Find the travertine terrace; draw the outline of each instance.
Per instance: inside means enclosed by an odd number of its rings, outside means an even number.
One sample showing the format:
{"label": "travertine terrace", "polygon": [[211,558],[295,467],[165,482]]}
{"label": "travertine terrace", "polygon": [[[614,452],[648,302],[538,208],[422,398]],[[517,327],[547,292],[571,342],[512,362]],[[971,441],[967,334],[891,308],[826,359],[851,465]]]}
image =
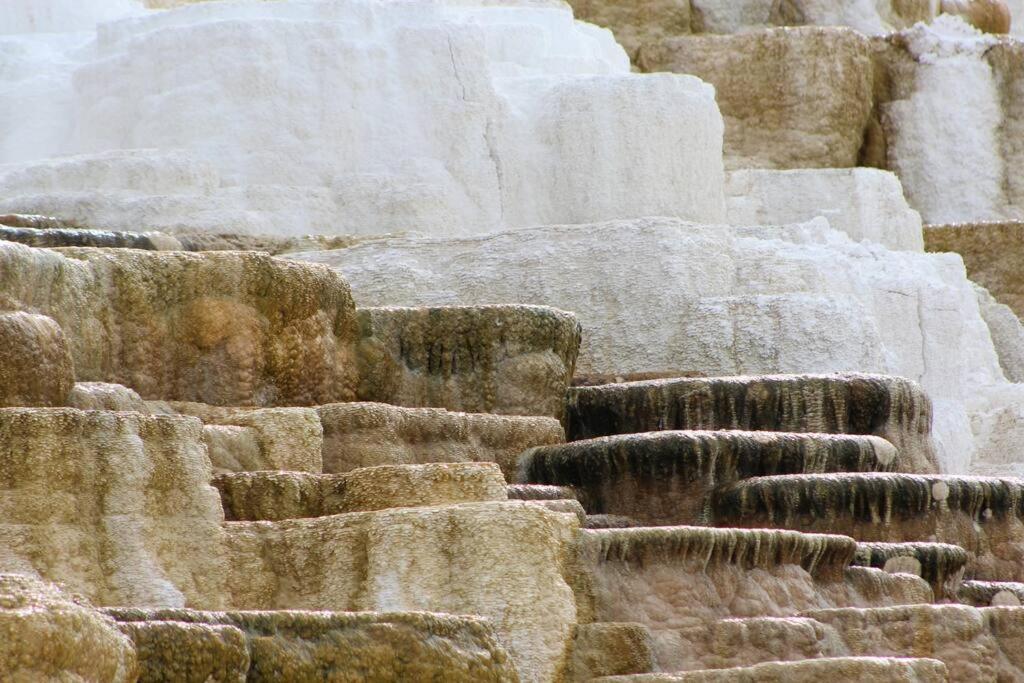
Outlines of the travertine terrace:
{"label": "travertine terrace", "polygon": [[1024,214],[1024,0],[0,0],[0,681],[106,682],[349,681],[929,683],[1024,680]]}

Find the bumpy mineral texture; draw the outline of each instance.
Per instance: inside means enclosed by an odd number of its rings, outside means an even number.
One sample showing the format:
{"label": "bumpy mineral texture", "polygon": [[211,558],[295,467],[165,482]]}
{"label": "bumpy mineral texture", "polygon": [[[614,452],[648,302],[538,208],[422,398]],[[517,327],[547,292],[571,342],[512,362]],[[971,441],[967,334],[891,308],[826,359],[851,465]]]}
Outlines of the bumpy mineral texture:
{"label": "bumpy mineral texture", "polygon": [[55,585],[20,574],[0,574],[0,678],[9,681],[106,681],[113,683],[133,683],[138,674],[135,650],[130,640],[121,633],[113,620],[97,612],[81,600],[75,600],[60,591]]}
{"label": "bumpy mineral texture", "polygon": [[702,523],[707,496],[718,486],[750,477],[777,474],[816,472],[890,471],[897,454],[892,444],[878,437],[767,432],[695,432],[667,431],[605,437],[531,449],[520,459],[519,481],[572,487],[588,513],[628,516],[645,525],[693,524]]}
{"label": "bumpy mineral texture", "polygon": [[502,500],[507,500],[505,481],[496,463],[434,463],[421,465],[382,466],[358,469],[344,474],[324,475],[295,472],[251,472],[223,474],[216,477],[213,483],[220,490],[227,520],[274,520],[315,517],[352,512]]}
{"label": "bumpy mineral texture", "polygon": [[937,468],[931,437],[932,410],[930,401],[917,384],[903,378],[853,374],[834,375],[726,377],[661,380],[569,389],[566,421],[568,438],[576,440],[616,434],[663,430],[724,429],[860,434],[880,436],[896,446],[898,452],[891,468],[897,471],[935,472]]}
{"label": "bumpy mineral texture", "polygon": [[926,249],[932,252],[956,252],[962,256],[970,278],[983,286],[1000,302],[1009,306],[1019,317],[1024,316],[1024,282],[1019,265],[1021,254],[1024,254],[1024,222],[1012,222],[938,225],[927,226],[924,232]]}
{"label": "bumpy mineral texture", "polygon": [[792,662],[769,662],[749,667],[726,669],[693,671],[674,674],[656,674],[599,678],[604,683],[818,683],[824,680],[849,681],[863,680],[875,683],[943,683],[948,680],[947,666],[935,659],[919,658],[844,657]]}
{"label": "bumpy mineral texture", "polygon": [[387,682],[401,680],[488,681],[494,683],[519,680],[513,662],[485,622],[476,618],[424,613],[363,613],[355,614],[316,612],[206,612],[183,610],[106,609],[135,641],[146,680],[205,680],[294,681],[302,683],[327,680]]}
{"label": "bumpy mineral texture", "polygon": [[361,337],[359,348],[361,373],[359,396],[362,400],[409,406],[440,407],[458,411],[562,417],[565,390],[572,379],[582,331],[574,316],[551,308],[532,306],[483,306],[477,307],[419,308],[368,308],[359,310]]}
{"label": "bumpy mineral texture", "polygon": [[78,380],[124,384],[148,399],[186,400],[223,405],[301,405],[353,399],[357,384],[355,309],[347,284],[333,272],[255,253],[218,252],[201,254],[114,249],[66,249],[58,253],[0,241],[0,304],[49,315],[60,325],[68,339]]}
{"label": "bumpy mineral texture", "polygon": [[869,40],[849,29],[808,28],[777,29],[737,35],[719,36],[706,35],[671,39],[641,49],[636,61],[643,71],[666,71],[693,74],[714,85],[725,124],[725,155],[727,168],[809,168],[857,166],[864,133],[872,110],[872,64]]}
{"label": "bumpy mineral texture", "polygon": [[417,464],[448,461],[496,462],[510,481],[514,477],[519,455],[530,447],[560,443],[565,440],[561,424],[553,418],[534,416],[512,416],[454,412],[431,408],[406,408],[377,403],[337,403],[318,407],[318,411],[323,428],[323,471],[331,473],[339,473],[362,467],[391,464]]}
{"label": "bumpy mineral texture", "polygon": [[577,622],[576,601],[567,581],[569,552],[579,524],[574,515],[547,511],[532,502],[510,501],[387,510],[272,522],[228,522],[226,526],[231,560],[230,601],[238,609],[422,610],[489,617],[499,639],[507,648],[523,679],[533,681],[551,681],[566,665],[573,624]]}
{"label": "bumpy mineral texture", "polygon": [[223,517],[216,490],[209,485],[210,467],[201,438],[201,422],[190,418],[52,408],[0,408],[0,537],[0,571],[21,572],[57,581],[98,604],[220,607],[225,605],[225,556],[221,524]]}
{"label": "bumpy mineral texture", "polygon": [[49,317],[21,312],[0,312],[0,407],[15,406],[65,406],[75,380],[74,365],[66,338],[59,325]]}

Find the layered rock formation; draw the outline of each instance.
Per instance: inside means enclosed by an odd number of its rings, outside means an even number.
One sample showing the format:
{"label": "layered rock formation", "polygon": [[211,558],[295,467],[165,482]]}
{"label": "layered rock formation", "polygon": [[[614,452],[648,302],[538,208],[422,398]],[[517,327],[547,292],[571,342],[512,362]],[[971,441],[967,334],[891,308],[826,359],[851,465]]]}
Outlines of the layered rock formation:
{"label": "layered rock formation", "polygon": [[[615,27],[627,49],[551,0],[264,2],[13,0],[0,11],[0,278],[0,640],[0,680],[453,680],[457,681],[718,680],[1008,681],[1024,677],[1024,494],[1019,446],[1024,430],[1024,326],[999,299],[1012,289],[1012,261],[1001,253],[987,292],[966,278],[987,260],[923,252],[922,222],[1019,218],[1020,43],[971,29],[1005,30],[1000,2],[681,0],[626,3],[575,0],[582,14]],[[691,73],[631,73],[626,51],[639,67]]]}

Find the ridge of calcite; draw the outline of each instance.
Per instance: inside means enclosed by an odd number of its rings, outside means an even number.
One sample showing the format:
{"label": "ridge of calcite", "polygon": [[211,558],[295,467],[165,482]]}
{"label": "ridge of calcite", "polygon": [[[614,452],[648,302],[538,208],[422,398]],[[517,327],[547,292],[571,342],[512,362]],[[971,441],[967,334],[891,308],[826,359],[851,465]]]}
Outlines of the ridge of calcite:
{"label": "ridge of calcite", "polygon": [[910,573],[921,577],[930,584],[937,600],[949,599],[953,600],[958,598],[965,567],[970,559],[969,553],[959,546],[943,543],[915,542],[896,543],[874,542],[859,543],[852,564],[882,569],[894,573]]}
{"label": "ridge of calcite", "polygon": [[727,429],[879,435],[898,449],[892,470],[933,472],[937,469],[931,437],[932,409],[930,400],[916,383],[902,378],[850,373],[830,375],[814,375],[689,378],[570,388],[565,423],[570,441],[608,435],[663,430],[706,430]]}
{"label": "ridge of calcite", "polygon": [[245,405],[315,404],[354,398],[357,381],[355,308],[348,285],[334,272],[256,253],[227,252],[201,253],[79,248],[50,251],[0,241],[0,303],[50,316],[61,326],[71,349],[77,380],[124,384],[148,399],[199,401],[212,404]]}
{"label": "ridge of calcite", "polygon": [[574,315],[545,306],[491,306],[414,308],[363,308],[358,310],[360,375],[358,395],[361,400],[415,407],[437,407],[455,411],[562,417],[564,394],[574,372],[582,330]]}
{"label": "ridge of calcite", "polygon": [[603,437],[529,449],[520,457],[518,482],[570,486],[589,513],[628,516],[642,525],[696,524],[704,522],[706,498],[716,487],[742,479],[770,474],[881,471],[893,471],[898,460],[895,448],[882,438],[862,436],[731,431],[664,431]]}
{"label": "ridge of calcite", "polygon": [[68,396],[75,382],[75,369],[68,342],[61,328],[52,318],[18,311],[10,312],[0,311],[0,407],[25,406],[62,406],[67,404]]}
{"label": "ridge of calcite", "polygon": [[212,483],[220,491],[226,519],[233,521],[276,520],[325,516],[353,512],[503,500],[507,499],[505,479],[495,463],[433,463],[420,465],[398,465],[361,468],[342,474],[316,474],[301,472],[244,472],[217,475]]}
{"label": "ridge of calcite", "polygon": [[784,475],[747,479],[716,490],[712,504],[715,524],[759,528],[767,527],[841,532],[863,541],[895,542],[904,541],[936,541],[960,546],[970,553],[966,574],[973,578],[1019,580],[1022,576],[1021,559],[1024,555],[1024,484],[1021,480],[943,475],[917,475],[894,473],[843,473],[819,475]]}
{"label": "ridge of calcite", "polygon": [[663,674],[645,674],[605,677],[597,679],[603,683],[819,683],[824,679],[848,681],[865,680],[874,683],[944,683],[949,680],[947,667],[937,659],[918,657],[910,658],[898,657],[840,657],[788,662],[768,662],[747,667],[715,669]]}
{"label": "ridge of calcite", "polygon": [[130,640],[119,631],[113,619],[99,613],[83,600],[69,596],[53,584],[19,573],[0,573],[0,678],[9,681],[105,681],[112,683],[133,683],[139,674],[135,649]]}
{"label": "ridge of calcite", "polygon": [[346,613],[282,611],[268,612],[206,612],[193,610],[120,608],[103,610],[134,640],[143,672],[161,680],[178,676],[185,680],[226,680],[231,673],[241,681],[277,681],[359,680],[381,682],[403,680],[490,681],[494,683],[519,680],[514,664],[485,621],[477,618],[420,612],[394,613]]}
{"label": "ridge of calcite", "polygon": [[173,237],[159,233],[140,233],[52,227],[45,228],[17,227],[11,226],[6,223],[3,216],[0,216],[0,240],[18,243],[38,248],[83,247],[139,249],[148,250],[182,250],[182,244]]}
{"label": "ridge of calcite", "polygon": [[0,571],[17,572],[56,581],[99,605],[208,606],[226,606],[224,534],[221,528],[223,515],[216,490],[208,484],[212,475],[202,440],[200,421],[190,418],[56,408],[0,408],[0,540]]}
{"label": "ridge of calcite", "polygon": [[76,382],[68,394],[66,401],[67,407],[75,408],[81,410],[94,410],[139,412],[148,414],[153,412],[148,404],[134,390],[119,384],[96,382]]}

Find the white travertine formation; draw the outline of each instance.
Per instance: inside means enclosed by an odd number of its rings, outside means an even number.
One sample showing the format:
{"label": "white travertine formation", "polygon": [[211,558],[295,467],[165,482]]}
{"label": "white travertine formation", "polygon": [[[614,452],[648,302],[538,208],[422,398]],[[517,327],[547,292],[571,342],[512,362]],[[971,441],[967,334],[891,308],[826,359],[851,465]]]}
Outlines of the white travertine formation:
{"label": "white travertine formation", "polygon": [[852,243],[847,236],[828,229],[823,220],[775,228],[735,228],[690,224],[665,218],[578,226],[549,226],[460,239],[405,238],[374,241],[343,250],[302,254],[295,257],[329,263],[343,273],[362,303],[378,305],[431,305],[482,302],[546,303],[577,313],[584,329],[578,369],[581,373],[696,369],[711,375],[843,371],[853,369],[899,375],[918,381],[934,401],[939,462],[944,471],[965,472],[969,468],[972,439],[965,402],[1006,383],[980,310],[958,256],[894,252],[877,245]]}
{"label": "white travertine formation", "polygon": [[[536,223],[581,222],[659,214],[714,221],[723,219],[722,124],[712,89],[692,76],[630,74],[628,58],[608,32],[573,20],[569,7],[555,2],[493,4],[488,2],[381,3],[349,0],[342,2],[203,3],[166,12],[152,12],[102,26],[94,41],[82,36],[63,42],[46,35],[0,39],[0,89],[35,104],[33,117],[23,117],[24,106],[0,106],[0,211],[46,213],[113,229],[188,227],[296,235],[306,233],[381,233],[413,230],[436,234],[463,234]],[[14,10],[34,16],[45,9]],[[45,0],[40,8],[68,3]],[[110,18],[112,7],[94,16]]]}
{"label": "white travertine formation", "polygon": [[778,225],[806,221],[818,216],[826,218],[832,228],[844,232],[854,241],[870,240],[895,250],[923,251],[921,216],[906,203],[899,179],[890,172],[867,168],[846,169],[741,170],[728,173],[726,189],[729,222],[735,225]]}

